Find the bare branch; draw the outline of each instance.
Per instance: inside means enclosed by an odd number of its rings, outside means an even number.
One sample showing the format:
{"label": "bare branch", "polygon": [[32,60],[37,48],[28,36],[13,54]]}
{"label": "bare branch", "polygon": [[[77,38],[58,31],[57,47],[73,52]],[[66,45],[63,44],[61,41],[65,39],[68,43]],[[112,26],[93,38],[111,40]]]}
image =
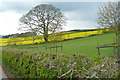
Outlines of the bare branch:
{"label": "bare branch", "polygon": [[[48,32],[53,32],[51,33],[55,32],[54,33],[58,30],[61,30],[62,29],[62,25],[65,25],[66,21],[65,23],[66,19],[65,17],[60,11],[60,9],[54,7],[54,6],[47,4],[40,4],[42,5],[38,5],[36,6],[32,9],[25,15],[22,16],[19,21],[20,21],[20,22],[22,26],[24,25],[25,27],[20,27],[24,29],[25,29],[29,28],[28,29],[34,32],[43,34],[44,36],[45,41],[48,41]],[[24,28],[26,27],[27,25],[27,28]]]}

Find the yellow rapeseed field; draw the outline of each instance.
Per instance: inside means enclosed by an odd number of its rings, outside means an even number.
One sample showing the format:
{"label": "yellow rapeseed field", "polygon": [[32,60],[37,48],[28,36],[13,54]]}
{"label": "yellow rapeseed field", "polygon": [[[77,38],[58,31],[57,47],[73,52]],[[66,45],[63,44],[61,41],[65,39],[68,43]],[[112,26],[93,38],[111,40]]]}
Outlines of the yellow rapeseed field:
{"label": "yellow rapeseed field", "polygon": [[[0,43],[1,41],[0,46],[15,45],[24,45],[28,44],[39,43],[44,42],[43,36],[41,35],[37,36],[27,37],[11,38],[8,38],[0,39]],[[97,30],[95,31],[80,32],[76,33],[67,32],[63,32],[62,35],[58,34],[60,35],[56,34],[50,34],[48,40],[49,41],[59,41],[67,39],[72,39],[80,37],[85,37],[96,34],[102,34],[103,32],[103,30]],[[109,31],[109,29],[106,29],[106,31]]]}

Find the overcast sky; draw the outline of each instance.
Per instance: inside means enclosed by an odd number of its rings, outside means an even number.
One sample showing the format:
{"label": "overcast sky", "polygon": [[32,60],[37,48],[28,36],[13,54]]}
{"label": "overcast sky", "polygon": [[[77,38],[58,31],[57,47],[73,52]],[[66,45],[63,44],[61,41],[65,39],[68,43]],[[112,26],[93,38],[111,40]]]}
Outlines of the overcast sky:
{"label": "overcast sky", "polygon": [[22,31],[18,31],[19,26],[20,27],[18,23],[21,16],[25,14],[33,7],[40,4],[51,4],[56,7],[58,8],[64,13],[68,20],[67,21],[67,25],[62,27],[65,32],[66,30],[79,29],[92,29],[97,27],[95,26],[98,26],[96,21],[97,19],[98,5],[102,3],[100,2],[42,2],[36,1],[38,2],[31,2],[33,1],[29,2],[26,1],[22,2],[13,2],[15,1],[7,2],[1,1],[0,4],[0,35],[14,34],[15,33],[21,32]]}

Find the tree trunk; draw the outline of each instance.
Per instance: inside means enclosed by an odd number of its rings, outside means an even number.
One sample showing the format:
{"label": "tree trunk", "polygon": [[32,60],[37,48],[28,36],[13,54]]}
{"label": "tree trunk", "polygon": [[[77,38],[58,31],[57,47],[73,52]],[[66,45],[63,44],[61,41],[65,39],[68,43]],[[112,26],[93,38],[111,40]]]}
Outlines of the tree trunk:
{"label": "tree trunk", "polygon": [[[118,24],[117,28],[118,32],[118,42],[119,44],[120,42],[120,0],[118,3],[118,16],[119,16],[118,20]],[[118,48],[119,53],[118,51],[119,56],[119,60],[120,58],[120,47],[118,47]],[[117,45],[119,46],[120,44]]]}
{"label": "tree trunk", "polygon": [[48,42],[48,34],[44,34],[44,38],[45,42]]}
{"label": "tree trunk", "polygon": [[120,58],[120,50],[119,52],[120,48],[118,47],[120,42],[119,39],[119,37],[120,39],[119,34],[116,33],[116,42],[115,40],[116,44],[115,43],[116,46],[114,48],[114,53],[117,60],[119,60]]}
{"label": "tree trunk", "polygon": [[[120,46],[120,32],[118,35],[118,46]],[[120,47],[118,47],[118,57],[120,61]]]}
{"label": "tree trunk", "polygon": [[118,63],[118,75],[119,73],[118,77],[120,78],[120,46],[119,48],[120,44],[120,34],[119,32],[117,36],[116,34],[116,45],[118,45],[118,47],[114,47],[114,51],[116,59],[117,60],[116,63]]}
{"label": "tree trunk", "polygon": [[45,27],[44,32],[44,38],[45,42],[48,42],[48,27]]}
{"label": "tree trunk", "polygon": [[48,42],[48,26],[44,26],[44,34],[43,34],[45,42]]}
{"label": "tree trunk", "polygon": [[[118,65],[119,73],[118,71],[119,75],[120,78],[120,46],[119,48],[120,44],[120,18],[118,17],[118,23],[116,27],[116,31],[117,29],[116,34],[116,43],[118,46],[115,50],[115,52],[117,55],[116,54],[117,58]],[[118,15],[119,17],[120,11],[120,2],[118,2]]]}
{"label": "tree trunk", "polygon": [[[119,42],[120,44],[120,17],[118,17],[118,24],[117,28],[118,34],[118,46],[120,46]],[[120,78],[120,47],[118,47],[118,68],[119,70],[118,75],[119,73],[118,78]],[[118,16],[120,16],[120,0],[118,3]]]}

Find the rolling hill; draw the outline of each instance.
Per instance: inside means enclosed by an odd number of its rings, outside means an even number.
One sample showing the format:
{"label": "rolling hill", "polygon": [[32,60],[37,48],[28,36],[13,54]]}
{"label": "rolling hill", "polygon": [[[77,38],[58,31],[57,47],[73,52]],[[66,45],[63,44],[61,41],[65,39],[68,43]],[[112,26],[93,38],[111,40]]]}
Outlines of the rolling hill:
{"label": "rolling hill", "polygon": [[[49,43],[36,45],[32,45],[22,46],[22,49],[33,49],[41,51],[46,51],[46,47],[50,47],[54,46],[58,45],[56,46],[62,45],[63,47],[62,53],[58,47],[58,52],[56,53],[60,53],[73,54],[80,54],[93,55],[97,55],[97,49],[96,47],[100,45],[108,44],[113,42],[115,35],[114,33],[106,33],[104,34],[93,36],[82,38],[81,38],[70,40],[63,41],[54,43]],[[113,48],[103,48],[105,49],[101,49],[101,54],[106,54],[104,55],[111,54],[109,55],[113,54]],[[51,51],[54,52],[55,52],[55,49],[52,49]],[[21,48],[21,46],[16,46],[17,48]],[[30,48],[32,47],[34,46],[34,48]],[[50,51],[50,50],[48,50],[49,53]]]}

